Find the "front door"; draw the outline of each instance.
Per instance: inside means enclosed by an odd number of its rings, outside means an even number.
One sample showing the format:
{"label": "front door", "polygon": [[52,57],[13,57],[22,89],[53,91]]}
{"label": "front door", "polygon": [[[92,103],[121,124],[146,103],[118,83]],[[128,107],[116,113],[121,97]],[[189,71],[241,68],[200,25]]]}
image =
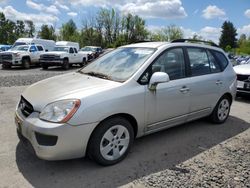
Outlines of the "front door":
{"label": "front door", "polygon": [[170,81],[165,83],[158,84],[156,90],[152,91],[146,88],[145,105],[145,114],[147,125],[146,132],[152,132],[168,127],[185,122],[187,118],[187,114],[189,113],[189,79],[185,78],[186,77],[184,56],[182,48],[172,48],[162,53],[148,69],[149,70],[145,74],[151,75],[155,72],[165,72],[169,75]]}

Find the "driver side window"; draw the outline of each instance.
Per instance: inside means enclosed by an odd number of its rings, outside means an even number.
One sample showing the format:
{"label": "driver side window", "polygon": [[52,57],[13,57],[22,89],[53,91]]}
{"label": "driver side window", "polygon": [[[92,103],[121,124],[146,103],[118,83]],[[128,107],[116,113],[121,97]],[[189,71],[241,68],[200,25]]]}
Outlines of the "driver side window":
{"label": "driver side window", "polygon": [[140,82],[143,84],[148,83],[153,73],[158,72],[164,72],[168,74],[170,79],[170,80],[174,80],[182,78],[186,77],[185,76],[185,65],[184,56],[182,48],[176,48],[168,50],[167,50],[160,55],[154,62],[154,63],[149,66],[147,70],[141,78]]}

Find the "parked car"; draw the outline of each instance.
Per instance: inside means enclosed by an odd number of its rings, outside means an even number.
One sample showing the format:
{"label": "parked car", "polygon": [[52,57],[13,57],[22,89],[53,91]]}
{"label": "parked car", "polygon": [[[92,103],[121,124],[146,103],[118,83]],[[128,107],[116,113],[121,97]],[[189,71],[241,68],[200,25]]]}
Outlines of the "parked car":
{"label": "parked car", "polygon": [[11,47],[11,45],[6,45],[0,44],[0,53],[2,51],[6,51],[10,49]]}
{"label": "parked car", "polygon": [[75,64],[80,64],[78,65],[83,66],[86,64],[87,60],[87,56],[86,54],[78,53],[77,49],[73,46],[56,46],[53,51],[41,54],[39,61],[40,62],[43,69],[48,69],[48,67],[53,66],[60,66],[64,69],[66,70],[70,68],[69,67]]}
{"label": "parked car", "polygon": [[111,165],[123,160],[128,153],[134,139],[142,136],[197,119],[208,116],[213,123],[222,123],[226,121],[229,115],[231,105],[236,94],[236,75],[231,64],[223,51],[217,47],[193,43],[183,42],[186,40],[178,40],[171,43],[163,42],[156,42],[138,43],[120,47],[108,53],[76,72],[62,75],[44,80],[30,86],[23,92],[15,114],[15,120],[18,134],[20,139],[31,144],[39,158],[47,160],[59,160],[83,157],[87,155],[101,165]]}
{"label": "parked car", "polygon": [[27,69],[31,67],[30,66],[39,64],[39,60],[40,54],[44,52],[44,50],[43,46],[39,45],[18,45],[20,46],[16,46],[5,52],[1,52],[0,55],[0,62],[2,63],[2,67],[3,69],[7,68],[11,68],[13,66],[22,66],[22,67]]}
{"label": "parked car", "polygon": [[250,64],[244,64],[242,65],[238,65],[234,67],[234,69],[237,75],[237,95],[246,94],[250,95]]}
{"label": "parked car", "polygon": [[84,53],[88,55],[88,60],[90,61],[98,57],[99,57],[99,55],[103,53],[103,51],[101,47],[93,46],[86,46],[80,49],[81,54],[82,53]]}

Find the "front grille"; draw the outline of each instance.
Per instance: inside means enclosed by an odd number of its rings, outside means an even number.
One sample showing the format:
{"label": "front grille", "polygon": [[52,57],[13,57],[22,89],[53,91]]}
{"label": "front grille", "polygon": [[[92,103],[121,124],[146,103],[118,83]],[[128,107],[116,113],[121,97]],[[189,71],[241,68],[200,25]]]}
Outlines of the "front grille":
{"label": "front grille", "polygon": [[244,82],[249,81],[250,83],[250,75],[243,75],[237,74],[237,80],[242,81],[246,81]]}
{"label": "front grille", "polygon": [[40,59],[49,61],[52,60],[56,60],[60,59],[60,57],[55,55],[42,55],[41,54]]}
{"label": "front grille", "polygon": [[5,54],[1,55],[1,57],[2,61],[7,60],[12,60],[12,55],[10,54]]}
{"label": "front grille", "polygon": [[20,102],[18,106],[18,107],[24,116],[27,117],[34,111],[33,107],[27,100],[22,97],[21,98]]}

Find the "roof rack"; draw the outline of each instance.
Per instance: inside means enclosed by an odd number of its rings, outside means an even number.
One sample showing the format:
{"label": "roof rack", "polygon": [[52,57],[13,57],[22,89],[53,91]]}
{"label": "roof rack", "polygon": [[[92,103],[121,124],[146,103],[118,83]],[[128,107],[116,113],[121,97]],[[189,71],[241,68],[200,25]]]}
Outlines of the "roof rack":
{"label": "roof rack", "polygon": [[195,43],[196,42],[197,43],[201,43],[210,45],[216,47],[220,47],[218,45],[213,42],[209,41],[198,40],[194,39],[176,39],[172,41],[171,42],[171,43],[182,42],[189,42],[193,43],[191,42]]}

